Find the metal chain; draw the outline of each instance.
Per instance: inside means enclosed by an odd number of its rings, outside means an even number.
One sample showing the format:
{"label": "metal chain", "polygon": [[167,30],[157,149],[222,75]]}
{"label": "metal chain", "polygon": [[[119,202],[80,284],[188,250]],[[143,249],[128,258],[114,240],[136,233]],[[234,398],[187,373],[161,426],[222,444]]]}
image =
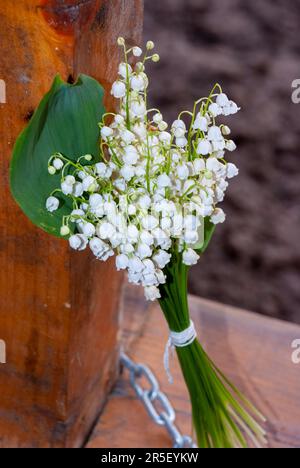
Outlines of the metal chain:
{"label": "metal chain", "polygon": [[[152,420],[159,426],[164,426],[171,437],[173,442],[173,448],[197,448],[191,437],[181,434],[175,424],[176,415],[174,409],[166,395],[160,390],[159,384],[156,378],[150,369],[146,366],[142,364],[135,364],[126,354],[122,353],[120,359],[122,364],[129,372],[131,385],[135,391],[136,395],[142,402]],[[150,388],[144,388],[140,385],[139,380],[144,377],[148,383]],[[162,412],[157,409],[156,405],[158,405],[162,408]]]}

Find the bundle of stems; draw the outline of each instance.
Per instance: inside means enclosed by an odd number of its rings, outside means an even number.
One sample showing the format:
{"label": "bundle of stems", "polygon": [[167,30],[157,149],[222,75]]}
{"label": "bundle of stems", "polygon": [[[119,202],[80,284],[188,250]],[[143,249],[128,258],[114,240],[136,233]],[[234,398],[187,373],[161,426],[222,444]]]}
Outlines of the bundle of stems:
{"label": "bundle of stems", "polygon": [[[264,418],[221,372],[210,359],[197,339],[185,347],[176,348],[177,354],[186,384],[188,388],[191,400],[193,425],[197,436],[198,446],[202,448],[246,448],[249,444],[259,448],[266,443],[265,432],[253,417],[265,422]],[[160,286],[161,298],[159,302],[170,329],[175,332],[181,332],[190,326],[190,317],[188,303],[187,284],[189,267],[183,264],[181,255],[178,251],[174,250],[171,263],[164,269],[167,279],[166,284]]]}

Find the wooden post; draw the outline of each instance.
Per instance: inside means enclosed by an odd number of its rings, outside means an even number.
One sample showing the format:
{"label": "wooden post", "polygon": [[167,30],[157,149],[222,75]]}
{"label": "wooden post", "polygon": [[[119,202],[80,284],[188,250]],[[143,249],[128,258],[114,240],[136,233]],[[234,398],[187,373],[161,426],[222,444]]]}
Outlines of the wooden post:
{"label": "wooden post", "polygon": [[92,259],[89,253],[71,253],[66,242],[51,237],[32,225],[26,218],[11,198],[8,181],[8,169],[13,145],[17,136],[28,121],[43,95],[49,88],[56,73],[60,73],[64,79],[75,79],[80,72],[93,76],[103,84],[107,92],[106,107],[111,110],[113,104],[109,96],[109,88],[116,76],[119,53],[116,43],[117,36],[123,35],[130,43],[139,43],[141,38],[143,7],[143,0],[18,0],[1,1],[0,58],[1,101],[0,106],[0,172],[1,176],[0,245],[0,339],[6,350],[6,364],[0,364],[0,447],[77,447],[82,445],[99,413],[117,374],[118,342],[118,302],[122,276],[116,273],[112,262],[105,264]]}

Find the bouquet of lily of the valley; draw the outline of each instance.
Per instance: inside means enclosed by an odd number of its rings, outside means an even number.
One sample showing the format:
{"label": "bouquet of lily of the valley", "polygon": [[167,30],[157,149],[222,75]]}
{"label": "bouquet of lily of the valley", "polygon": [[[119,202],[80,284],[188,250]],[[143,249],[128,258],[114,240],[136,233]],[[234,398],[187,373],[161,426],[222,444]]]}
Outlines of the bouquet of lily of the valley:
{"label": "bouquet of lily of the valley", "polygon": [[[196,331],[189,315],[187,285],[189,267],[196,264],[207,247],[216,225],[225,221],[225,214],[218,204],[223,201],[229,180],[238,174],[237,167],[226,160],[226,153],[234,151],[236,146],[229,136],[231,132],[228,126],[217,124],[217,117],[237,114],[239,107],[223,93],[219,85],[215,86],[208,97],[199,99],[191,112],[183,111],[169,128],[159,110],[148,108],[147,90],[149,82],[144,69],[148,61],[158,62],[159,56],[153,53],[154,44],[148,41],[145,55],[138,46],[128,49],[123,38],[119,38],[118,43],[124,50],[124,61],[119,65],[118,77],[112,87],[112,95],[119,100],[118,114],[102,112],[99,125],[101,138],[100,154],[85,152],[76,156],[67,152],[63,144],[48,155],[48,166],[40,167],[50,180],[53,175],[52,191],[41,201],[48,216],[59,215],[60,225],[59,233],[55,232],[55,225],[38,223],[45,229],[66,238],[73,249],[81,251],[89,247],[97,259],[105,261],[114,256],[117,270],[127,270],[129,282],[143,287],[146,299],[159,302],[170,329],[170,336],[165,355],[165,367],[170,376],[168,357],[169,347],[175,347],[191,398],[193,422],[199,447],[229,448],[247,446],[248,442],[259,445],[265,442],[265,434],[254,418],[263,418],[258,412],[223,375],[207,355],[197,339]],[[69,114],[69,121],[52,122],[56,132],[62,134],[67,126],[74,124],[74,114]],[[20,202],[20,192],[17,177],[12,166],[12,182],[16,199]],[[23,135],[15,150],[15,160],[20,161],[19,148],[28,135]],[[54,94],[53,109],[59,101],[59,93]],[[93,122],[83,122],[86,133]],[[92,101],[92,92],[85,96],[86,101]],[[80,106],[72,112],[82,113]],[[83,130],[77,125],[78,137]],[[30,208],[22,206],[27,215]]]}

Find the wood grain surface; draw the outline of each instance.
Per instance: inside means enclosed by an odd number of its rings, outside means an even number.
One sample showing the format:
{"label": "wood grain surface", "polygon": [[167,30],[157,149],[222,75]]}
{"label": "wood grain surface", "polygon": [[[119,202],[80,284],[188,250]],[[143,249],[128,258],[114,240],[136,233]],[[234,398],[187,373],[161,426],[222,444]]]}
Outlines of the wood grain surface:
{"label": "wood grain surface", "polygon": [[86,73],[99,80],[106,88],[106,104],[108,111],[114,104],[108,91],[115,78],[120,57],[116,41],[119,35],[125,36],[130,43],[140,42],[142,29],[143,0],[119,0],[0,0],[0,78],[6,85],[6,104],[3,98],[3,82],[0,107],[0,193],[1,199],[0,222],[0,339],[5,340],[7,348],[7,363],[0,366],[0,447],[70,447],[82,445],[115,379],[117,368],[118,347],[117,340],[119,322],[118,307],[122,275],[116,273],[112,263],[103,264],[94,260],[89,253],[71,253],[67,242],[50,237],[31,224],[13,201],[10,194],[8,175],[11,153],[16,137],[28,122],[42,97],[49,88],[55,75],[59,72],[65,80],[74,81],[78,73]]}
{"label": "wood grain surface", "polygon": [[[300,327],[264,317],[248,312],[190,296],[191,312],[200,340],[216,363],[231,379],[257,406],[269,420],[265,426],[268,436],[270,448],[300,448],[300,365],[293,364],[291,358],[292,351],[291,344],[293,340],[300,337]],[[88,448],[137,447],[152,448],[171,447],[170,439],[163,428],[156,426],[150,419],[141,403],[136,397],[129,384],[128,374],[126,369],[118,382],[87,445]],[[136,328],[132,327],[133,335],[129,338],[128,329],[124,337],[126,345],[130,339],[131,345],[129,354],[134,360],[148,365],[154,372],[158,378],[163,391],[167,393],[176,410],[177,417],[176,422],[181,431],[191,435],[191,425],[190,406],[187,393],[176,358],[172,361],[172,372],[175,384],[169,385],[163,366],[163,354],[167,336],[167,329],[159,307],[155,305],[150,308],[148,316],[139,337]],[[136,288],[128,288],[125,310],[126,324],[139,313],[131,306],[137,294],[137,303],[141,314],[145,319],[145,309]]]}

